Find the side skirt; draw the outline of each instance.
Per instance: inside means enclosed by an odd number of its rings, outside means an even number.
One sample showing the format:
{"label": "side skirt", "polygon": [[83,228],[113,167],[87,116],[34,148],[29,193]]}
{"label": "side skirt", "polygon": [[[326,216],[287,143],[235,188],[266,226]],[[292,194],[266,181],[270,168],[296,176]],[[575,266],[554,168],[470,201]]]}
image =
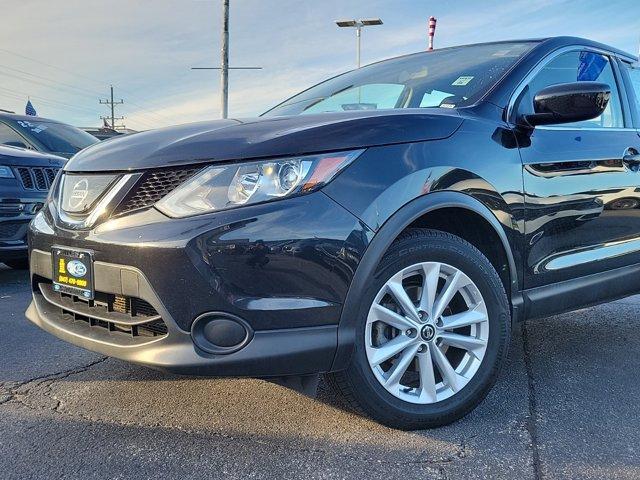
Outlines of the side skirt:
{"label": "side skirt", "polygon": [[607,302],[640,293],[640,263],[620,268],[523,291],[524,303],[524,314],[523,319],[539,318],[570,311]]}

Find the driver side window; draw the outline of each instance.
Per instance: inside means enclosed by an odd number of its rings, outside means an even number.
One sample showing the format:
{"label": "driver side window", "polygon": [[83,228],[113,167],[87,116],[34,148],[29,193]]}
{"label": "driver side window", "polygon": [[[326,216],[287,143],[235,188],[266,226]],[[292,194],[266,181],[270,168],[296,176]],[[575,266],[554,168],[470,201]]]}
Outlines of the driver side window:
{"label": "driver side window", "polygon": [[545,65],[541,71],[532,79],[523,92],[519,100],[518,112],[521,114],[526,113],[533,113],[533,99],[537,92],[551,85],[581,81],[594,81],[608,84],[612,90],[610,100],[603,114],[591,120],[563,124],[562,127],[595,128],[623,128],[624,124],[620,98],[617,85],[609,57],[597,53],[586,51],[572,51],[558,56]]}
{"label": "driver side window", "polygon": [[17,146],[26,148],[27,146],[23,138],[7,125],[1,122],[0,123],[0,145],[4,145]]}

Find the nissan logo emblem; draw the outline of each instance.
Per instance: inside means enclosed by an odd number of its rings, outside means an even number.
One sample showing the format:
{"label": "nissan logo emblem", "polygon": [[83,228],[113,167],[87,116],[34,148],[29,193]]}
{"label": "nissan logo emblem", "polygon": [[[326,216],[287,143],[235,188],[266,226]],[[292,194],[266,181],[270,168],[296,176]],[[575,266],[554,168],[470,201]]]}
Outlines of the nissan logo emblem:
{"label": "nissan logo emblem", "polygon": [[68,204],[70,208],[74,210],[79,208],[87,198],[89,192],[88,187],[88,181],[85,177],[84,179],[80,180],[74,184],[70,197],[68,199]]}

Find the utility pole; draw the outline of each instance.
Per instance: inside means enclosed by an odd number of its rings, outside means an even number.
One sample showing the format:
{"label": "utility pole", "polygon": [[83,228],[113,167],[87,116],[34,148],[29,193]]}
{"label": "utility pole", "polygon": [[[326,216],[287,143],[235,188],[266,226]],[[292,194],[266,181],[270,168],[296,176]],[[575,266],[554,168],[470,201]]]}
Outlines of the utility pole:
{"label": "utility pole", "polygon": [[123,116],[115,118],[115,106],[118,105],[124,104],[124,102],[121,98],[118,102],[114,101],[114,89],[112,84],[110,87],[110,100],[105,100],[99,99],[99,103],[110,106],[111,113],[110,117],[106,117],[102,116],[100,118],[104,120],[110,120],[111,124],[111,128],[115,130],[116,126],[115,121],[118,120],[124,120]]}
{"label": "utility pole", "polygon": [[223,26],[222,30],[221,73],[221,115],[224,120],[228,117],[228,81],[229,59],[229,0],[223,0]]}
{"label": "utility pole", "polygon": [[221,67],[191,67],[192,70],[221,70],[220,78],[221,88],[221,118],[225,119],[228,118],[228,99],[229,93],[228,80],[229,70],[261,70],[263,67],[229,67],[229,0],[223,0],[223,17],[221,51]]}

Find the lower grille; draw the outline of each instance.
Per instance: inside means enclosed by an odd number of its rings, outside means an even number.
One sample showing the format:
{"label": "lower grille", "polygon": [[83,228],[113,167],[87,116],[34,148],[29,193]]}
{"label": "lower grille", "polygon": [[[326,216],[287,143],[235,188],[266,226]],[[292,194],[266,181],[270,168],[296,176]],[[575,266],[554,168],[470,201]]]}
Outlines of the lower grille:
{"label": "lower grille", "polygon": [[13,203],[5,202],[0,202],[0,218],[5,218],[16,217],[22,214],[25,210],[26,205],[18,202]]}
{"label": "lower grille", "polygon": [[0,218],[7,218],[18,217],[22,215],[33,215],[39,211],[42,207],[43,203],[39,202],[31,203],[24,203],[9,201],[0,201]]}
{"label": "lower grille", "polygon": [[92,328],[99,329],[110,334],[116,340],[121,336],[126,344],[130,344],[130,339],[144,341],[167,335],[168,331],[167,326],[158,313],[152,306],[142,299],[97,292],[95,300],[87,300],[77,296],[55,292],[51,283],[39,283],[38,287],[45,301],[59,313],[64,321],[81,322]]}

